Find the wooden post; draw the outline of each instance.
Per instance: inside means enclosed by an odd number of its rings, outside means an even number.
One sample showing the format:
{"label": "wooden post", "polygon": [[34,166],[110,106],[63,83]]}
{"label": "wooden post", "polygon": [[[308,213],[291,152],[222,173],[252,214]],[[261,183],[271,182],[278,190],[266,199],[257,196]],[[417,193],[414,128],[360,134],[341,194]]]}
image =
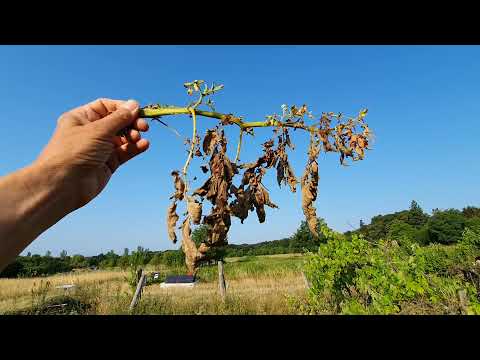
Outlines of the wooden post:
{"label": "wooden post", "polygon": [[468,314],[468,302],[467,293],[465,289],[460,289],[457,294],[459,299],[459,305],[462,316]]}
{"label": "wooden post", "polygon": [[302,272],[303,280],[304,278],[305,287],[308,289],[312,288],[311,287],[311,285],[306,276],[304,272]]}
{"label": "wooden post", "polygon": [[220,295],[223,302],[225,300],[226,292],[226,286],[224,274],[224,269],[223,262],[222,260],[218,260],[218,264],[219,284],[219,289]]}
{"label": "wooden post", "polygon": [[134,296],[130,305],[130,310],[133,310],[136,305],[141,297],[142,290],[144,285],[145,285],[146,276],[143,272],[143,270],[140,270],[140,274],[141,274],[140,278],[137,284],[136,290]]}

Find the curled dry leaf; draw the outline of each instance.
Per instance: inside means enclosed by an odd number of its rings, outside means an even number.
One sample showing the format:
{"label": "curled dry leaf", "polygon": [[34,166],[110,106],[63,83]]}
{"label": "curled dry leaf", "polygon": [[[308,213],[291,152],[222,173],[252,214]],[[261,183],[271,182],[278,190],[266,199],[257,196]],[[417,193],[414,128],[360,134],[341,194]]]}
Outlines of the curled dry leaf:
{"label": "curled dry leaf", "polygon": [[175,227],[179,217],[176,213],[176,202],[174,202],[168,207],[167,212],[167,221],[168,235],[170,240],[175,244],[177,240],[177,237],[175,231]]}
{"label": "curled dry leaf", "polygon": [[292,168],[289,163],[287,154],[285,150],[285,144],[288,144],[288,142],[283,142],[279,141],[279,145],[276,151],[277,159],[278,157],[277,170],[277,182],[280,187],[282,183],[289,185],[292,192],[296,192],[297,179],[296,178]]}
{"label": "curled dry leaf", "polygon": [[316,229],[317,223],[316,209],[313,205],[317,197],[319,176],[318,175],[318,167],[317,158],[320,150],[319,149],[318,142],[316,142],[312,136],[308,153],[309,157],[307,165],[301,179],[302,199],[302,208],[310,230],[314,236],[319,237]]}
{"label": "curled dry leaf", "polygon": [[183,200],[185,191],[185,184],[184,182],[179,175],[179,171],[172,171],[171,175],[175,178],[174,179],[175,193],[169,198],[172,199],[179,200]]}
{"label": "curled dry leaf", "polygon": [[269,193],[260,182],[257,187],[256,185],[253,190],[253,204],[255,207],[258,219],[260,223],[264,223],[266,215],[264,206],[266,205],[272,208],[278,208],[278,206],[271,202],[269,197]]}
{"label": "curled dry leaf", "polygon": [[218,141],[219,137],[217,132],[214,128],[214,130],[207,130],[207,132],[204,138],[202,147],[205,154],[208,155],[212,154],[213,150],[215,147]]}
{"label": "curled dry leaf", "polygon": [[249,211],[253,210],[253,201],[252,194],[249,187],[246,191],[241,187],[237,189],[234,185],[231,185],[231,193],[235,195],[236,199],[229,205],[231,213],[240,219],[243,225],[243,222],[248,216]]}
{"label": "curled dry leaf", "polygon": [[195,274],[198,266],[199,261],[201,261],[203,256],[202,254],[198,252],[197,248],[194,242],[191,238],[191,231],[190,218],[191,217],[187,216],[184,221],[182,225],[182,249],[185,255],[185,260],[188,272],[191,276]]}
{"label": "curled dry leaf", "polygon": [[212,209],[212,213],[204,217],[204,224],[209,225],[207,232],[208,246],[224,246],[227,242],[227,234],[231,225],[231,220],[230,215],[226,212],[221,212],[218,208]]}
{"label": "curled dry leaf", "polygon": [[188,214],[195,225],[196,224],[200,224],[202,213],[202,204],[192,197],[193,196],[186,196],[187,202],[187,208]]}

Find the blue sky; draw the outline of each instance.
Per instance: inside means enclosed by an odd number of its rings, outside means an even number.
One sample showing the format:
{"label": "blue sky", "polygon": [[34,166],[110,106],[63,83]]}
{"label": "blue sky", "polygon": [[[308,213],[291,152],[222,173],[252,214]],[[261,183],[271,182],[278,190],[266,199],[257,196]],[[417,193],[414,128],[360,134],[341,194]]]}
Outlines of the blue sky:
{"label": "blue sky", "polygon": [[[142,104],[158,102],[182,106],[190,100],[182,86],[183,82],[199,79],[225,84],[224,90],[214,97],[219,112],[231,112],[246,119],[262,120],[266,114],[279,113],[281,104],[308,104],[314,113],[331,111],[354,115],[363,107],[370,109],[366,120],[376,135],[374,150],[368,152],[365,160],[348,167],[340,167],[336,154],[321,155],[319,196],[317,202],[317,213],[333,228],[344,231],[358,226],[360,218],[368,222],[373,215],[406,209],[414,198],[427,212],[434,208],[461,208],[467,205],[480,205],[477,131],[480,117],[480,47],[476,46],[0,46],[0,95],[2,107],[0,154],[0,176],[26,165],[35,159],[54,129],[58,116],[65,111],[100,97],[123,99],[134,98]],[[178,248],[166,238],[165,212],[173,186],[169,174],[171,170],[181,168],[185,160],[184,144],[174,134],[155,122],[146,136],[152,142],[149,151],[118,170],[105,191],[90,204],[65,218],[38,238],[26,251],[43,254],[48,250],[57,255],[63,248],[70,254],[92,255],[112,249],[119,253],[126,247],[133,249],[139,245],[154,250]],[[242,224],[235,218],[230,231],[230,243],[252,243],[291,236],[303,218],[300,193],[278,188],[273,172],[264,181],[279,209],[267,209],[267,223],[259,224],[254,213]],[[270,137],[271,129],[257,129],[255,138],[246,138],[241,157],[243,161],[253,160],[261,153],[258,145]],[[306,135],[299,133],[292,138],[298,149],[290,156],[297,175],[301,174],[306,160]],[[191,130],[188,116],[164,119],[185,137],[190,136]],[[234,155],[238,130],[233,128],[227,131],[233,141],[228,151]],[[215,124],[215,120],[202,118],[201,132]],[[199,161],[191,164],[191,169],[199,169]],[[200,185],[204,179],[203,174],[196,183]]]}

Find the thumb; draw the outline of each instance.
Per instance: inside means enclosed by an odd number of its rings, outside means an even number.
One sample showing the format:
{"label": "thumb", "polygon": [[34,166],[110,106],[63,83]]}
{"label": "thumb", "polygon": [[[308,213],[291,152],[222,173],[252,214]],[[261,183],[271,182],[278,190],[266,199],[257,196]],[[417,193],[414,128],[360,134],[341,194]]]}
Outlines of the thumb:
{"label": "thumb", "polygon": [[122,129],[129,125],[138,118],[138,114],[139,106],[138,102],[133,100],[129,100],[118,106],[116,110],[108,115],[92,123],[102,134],[114,136]]}

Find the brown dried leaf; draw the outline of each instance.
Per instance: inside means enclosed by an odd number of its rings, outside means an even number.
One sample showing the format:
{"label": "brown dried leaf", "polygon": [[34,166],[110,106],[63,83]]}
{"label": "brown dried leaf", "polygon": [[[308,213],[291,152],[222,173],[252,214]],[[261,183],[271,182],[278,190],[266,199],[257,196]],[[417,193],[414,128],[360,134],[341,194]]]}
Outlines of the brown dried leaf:
{"label": "brown dried leaf", "polygon": [[183,200],[184,196],[185,188],[185,184],[184,182],[179,175],[179,171],[172,171],[171,175],[175,178],[174,179],[175,192],[170,198],[170,199]]}
{"label": "brown dried leaf", "polygon": [[226,213],[220,213],[218,208],[213,208],[211,214],[205,216],[204,220],[204,224],[209,225],[207,232],[209,246],[224,246],[227,242],[227,234],[230,227],[231,223],[230,215]]}
{"label": "brown dried leaf", "polygon": [[219,139],[219,136],[216,130],[216,129],[212,130],[207,130],[207,132],[204,138],[202,147],[205,154],[208,155],[212,154],[213,150],[215,147]]}
{"label": "brown dried leaf", "polygon": [[175,244],[177,241],[177,239],[175,231],[176,222],[178,221],[179,217],[176,213],[176,202],[173,202],[167,209],[167,221],[168,235],[170,240]]}
{"label": "brown dried leaf", "polygon": [[253,210],[253,202],[250,189],[249,187],[245,192],[243,188],[237,188],[233,185],[231,185],[231,192],[237,197],[229,206],[230,210],[232,214],[240,219],[242,224],[244,220],[248,217],[249,210]]}
{"label": "brown dried leaf", "polygon": [[286,154],[284,157],[279,159],[277,166],[277,181],[279,185],[280,186],[282,182],[289,185],[292,192],[296,193],[296,188],[297,180],[291,167],[287,159]]}
{"label": "brown dried leaf", "polygon": [[194,242],[191,238],[190,216],[187,216],[184,221],[182,225],[182,249],[185,255],[185,260],[189,275],[193,275],[196,273],[199,261],[202,259],[202,254],[199,253]]}
{"label": "brown dried leaf", "polygon": [[309,158],[307,165],[301,179],[302,199],[302,208],[307,221],[307,223],[312,234],[318,238],[318,234],[316,229],[317,223],[316,209],[313,205],[317,197],[319,176],[318,175],[318,166],[317,159],[319,152],[319,142],[315,139],[311,138],[309,150],[308,152]]}
{"label": "brown dried leaf", "polygon": [[192,220],[194,224],[200,224],[202,213],[202,204],[192,197],[193,196],[186,196],[187,202],[187,208],[188,214]]}
{"label": "brown dried leaf", "polygon": [[293,151],[295,147],[292,143],[289,136],[288,132],[287,131],[285,136],[286,138],[286,142],[287,146],[291,148]]}
{"label": "brown dried leaf", "polygon": [[262,184],[260,184],[253,189],[253,204],[256,210],[257,216],[260,223],[264,223],[266,215],[264,206],[266,205],[272,208],[278,208],[278,206],[271,202],[269,196],[268,192]]}
{"label": "brown dried leaf", "polygon": [[194,191],[192,195],[198,195],[203,198],[209,191],[211,182],[211,178],[209,178],[203,185]]}

